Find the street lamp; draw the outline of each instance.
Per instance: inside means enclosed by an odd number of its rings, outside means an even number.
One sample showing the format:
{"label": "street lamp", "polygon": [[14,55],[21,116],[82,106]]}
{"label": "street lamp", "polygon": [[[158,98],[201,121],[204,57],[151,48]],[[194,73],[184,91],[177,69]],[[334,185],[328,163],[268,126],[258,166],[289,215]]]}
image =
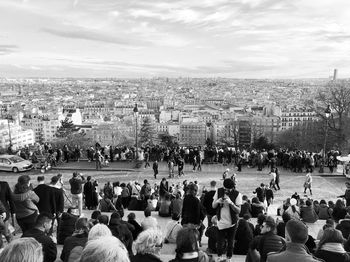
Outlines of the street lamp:
{"label": "street lamp", "polygon": [[7,120],[8,128],[9,144],[8,150],[10,154],[11,152],[12,154],[12,138],[11,133],[10,120],[12,121],[13,119],[11,115],[9,114],[7,109],[5,107],[4,113],[5,111],[5,119]]}
{"label": "street lamp", "polygon": [[324,113],[325,113],[326,123],[325,134],[323,147],[322,160],[320,167],[319,173],[324,173],[324,169],[326,157],[325,152],[326,154],[326,147],[328,132],[328,126],[329,118],[331,114],[331,112],[330,105],[328,105]]}
{"label": "street lamp", "polygon": [[137,161],[138,159],[138,129],[137,131],[138,127],[138,107],[136,102],[135,105],[135,106],[133,110],[136,121],[135,122],[135,134],[136,154],[135,156]]}

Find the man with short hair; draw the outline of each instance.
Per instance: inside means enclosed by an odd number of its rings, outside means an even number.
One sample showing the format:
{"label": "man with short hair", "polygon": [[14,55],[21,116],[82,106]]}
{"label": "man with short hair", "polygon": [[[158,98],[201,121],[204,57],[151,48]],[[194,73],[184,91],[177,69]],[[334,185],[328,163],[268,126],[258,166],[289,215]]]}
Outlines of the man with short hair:
{"label": "man with short hair", "polygon": [[50,213],[43,212],[38,215],[34,228],[30,229],[29,229],[23,233],[22,238],[25,237],[32,237],[42,244],[42,247],[44,255],[44,262],[54,262],[56,259],[57,253],[57,249],[56,245],[50,236],[47,235],[50,230],[53,217]]}
{"label": "man with short hair", "polygon": [[45,177],[43,176],[39,176],[38,175],[37,180],[39,184],[38,185],[33,191],[37,194],[39,198],[39,202],[36,204],[40,213],[45,212],[49,213],[53,216],[56,213],[55,206],[56,208],[54,196],[54,192],[50,186],[46,184],[45,183]]}
{"label": "man with short hair", "polygon": [[226,253],[227,260],[225,261],[230,261],[233,253],[233,241],[235,237],[236,229],[237,228],[238,216],[240,212],[242,203],[242,196],[235,188],[235,184],[231,178],[226,178],[223,183],[223,187],[218,189],[214,195],[213,200],[212,207],[217,210],[218,226],[218,244],[217,248],[219,259],[219,261],[224,261],[222,256],[224,251],[224,245],[227,240],[227,255]]}
{"label": "man with short hair", "polygon": [[268,255],[267,262],[277,262],[281,261],[286,262],[311,262],[324,261],[314,257],[308,250],[305,245],[308,239],[308,229],[306,225],[302,222],[298,220],[289,220],[286,225],[286,248],[283,252]]}
{"label": "man with short hair", "polygon": [[78,206],[79,211],[79,215],[80,217],[82,213],[83,197],[82,193],[83,189],[82,186],[85,182],[85,179],[83,175],[79,173],[75,172],[74,171],[73,176],[69,181],[71,188],[72,199],[73,205]]}
{"label": "man with short hair", "polygon": [[259,252],[260,256],[260,262],[265,262],[267,258],[267,254],[271,252],[276,252],[280,251],[283,247],[285,243],[285,240],[281,237],[276,234],[276,224],[274,218],[270,216],[268,216],[264,222],[261,231],[261,235],[255,237],[250,244],[249,251],[247,252],[251,253],[249,254]]}
{"label": "man with short hair", "polygon": [[260,187],[256,188],[254,192],[253,193],[257,195],[258,198],[261,203],[264,203],[266,195],[266,192],[264,183],[262,183],[261,182]]}
{"label": "man with short hair", "polygon": [[147,207],[144,211],[145,218],[142,220],[141,225],[141,226],[143,230],[144,231],[151,228],[157,228],[158,224],[157,220],[153,217],[151,215],[151,210],[148,208]]}

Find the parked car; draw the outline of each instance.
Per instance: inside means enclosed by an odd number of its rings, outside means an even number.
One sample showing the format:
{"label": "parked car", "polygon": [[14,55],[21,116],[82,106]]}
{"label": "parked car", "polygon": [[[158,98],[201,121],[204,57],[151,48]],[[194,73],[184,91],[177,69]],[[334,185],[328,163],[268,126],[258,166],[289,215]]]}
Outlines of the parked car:
{"label": "parked car", "polygon": [[11,171],[15,173],[23,171],[27,171],[32,169],[33,167],[32,163],[31,162],[20,157],[16,155],[0,155],[0,170],[7,171]]}

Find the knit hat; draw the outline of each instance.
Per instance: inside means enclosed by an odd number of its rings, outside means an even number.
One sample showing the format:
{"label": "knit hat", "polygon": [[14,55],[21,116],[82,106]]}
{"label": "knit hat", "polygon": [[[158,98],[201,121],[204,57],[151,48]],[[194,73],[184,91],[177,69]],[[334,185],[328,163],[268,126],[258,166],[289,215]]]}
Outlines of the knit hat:
{"label": "knit hat", "polygon": [[223,186],[228,189],[230,189],[234,188],[234,183],[232,179],[230,178],[226,178],[223,183]]}

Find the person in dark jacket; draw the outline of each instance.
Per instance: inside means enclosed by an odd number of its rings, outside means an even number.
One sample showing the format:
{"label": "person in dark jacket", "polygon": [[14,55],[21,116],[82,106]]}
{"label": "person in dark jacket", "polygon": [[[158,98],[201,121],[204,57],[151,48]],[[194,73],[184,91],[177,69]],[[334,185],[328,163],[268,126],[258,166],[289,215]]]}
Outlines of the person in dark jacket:
{"label": "person in dark jacket", "polygon": [[338,223],[340,221],[338,220],[344,219],[347,213],[347,211],[345,207],[344,202],[340,199],[338,199],[335,204],[334,209],[333,207],[332,217],[334,220],[334,221]]}
{"label": "person in dark jacket", "polygon": [[253,253],[255,252],[259,252],[260,256],[260,262],[265,262],[267,258],[267,254],[271,252],[277,252],[281,250],[285,243],[285,240],[281,237],[277,235],[276,235],[275,231],[276,225],[275,220],[270,216],[269,215],[263,223],[263,226],[261,231],[262,235],[258,236],[257,236],[251,241],[248,254],[249,256]]}
{"label": "person in dark jacket", "polygon": [[201,239],[203,234],[204,228],[203,221],[205,217],[204,209],[201,203],[197,197],[196,196],[198,191],[198,187],[196,184],[192,183],[188,185],[188,193],[185,195],[183,203],[182,214],[182,219],[181,223],[182,225],[191,224],[196,225],[197,228],[199,232],[199,242],[201,246]]}
{"label": "person in dark jacket", "polygon": [[38,208],[40,213],[45,212],[49,213],[53,216],[55,213],[55,204],[54,193],[50,186],[46,184],[45,183],[44,178],[45,180],[44,176],[38,176],[37,180],[39,184],[33,191],[36,193],[39,198],[39,202],[36,204]]}
{"label": "person in dark jacket", "polygon": [[39,202],[39,198],[34,191],[31,190],[30,177],[27,175],[21,175],[18,179],[18,181],[14,188],[14,191],[12,197],[15,205],[16,211],[16,219],[18,224],[23,232],[27,231],[26,230],[34,227],[36,219],[38,215],[38,211],[37,207],[35,203]]}
{"label": "person in dark jacket", "polygon": [[82,186],[85,182],[85,179],[83,175],[79,173],[75,172],[74,171],[73,176],[69,181],[71,187],[72,201],[74,205],[78,207],[79,211],[79,217],[82,213],[82,209],[83,203],[82,204],[83,199],[83,195],[82,193],[83,189]]}
{"label": "person in dark jacket", "polygon": [[214,216],[212,218],[211,225],[207,227],[205,234],[208,238],[208,250],[207,248],[208,253],[216,254],[217,252],[217,241],[218,241],[217,237],[218,233],[217,218],[218,217]]}
{"label": "person in dark jacket", "polygon": [[337,229],[327,228],[326,230],[325,228],[323,235],[320,240],[316,251],[315,254],[316,257],[322,259],[326,262],[346,262],[350,261],[350,253],[346,252],[344,249],[343,242],[344,244],[344,239],[341,232]]}
{"label": "person in dark jacket", "polygon": [[216,215],[216,210],[212,207],[213,199],[214,196],[216,192],[216,181],[211,181],[210,184],[210,190],[207,192],[205,194],[203,198],[203,206],[205,210],[207,219],[208,221],[208,227],[210,227],[212,223],[211,221],[212,217]]}
{"label": "person in dark jacket", "polygon": [[[13,237],[10,231],[9,230],[9,219],[14,217],[15,211],[15,207],[12,196],[12,192],[10,188],[8,183],[5,181],[0,181],[0,201],[4,206],[6,210],[6,217],[4,220],[4,224],[5,228],[4,229],[0,234],[0,238],[2,238],[2,234],[4,235],[8,243],[11,242],[11,241]],[[13,223],[14,225],[14,221],[12,221]]]}
{"label": "person in dark jacket", "polygon": [[25,231],[22,237],[32,237],[42,244],[42,247],[44,255],[44,261],[42,262],[53,262],[56,260],[57,254],[57,249],[56,245],[53,241],[50,236],[47,235],[51,228],[51,225],[53,217],[51,214],[45,212],[38,215],[34,228],[29,229]]}
{"label": "person in dark jacket", "polygon": [[239,217],[243,217],[246,213],[247,214],[251,217],[252,216],[251,211],[252,211],[251,209],[251,205],[250,201],[246,195],[243,195],[242,198],[241,213],[240,211]]}
{"label": "person in dark jacket", "polygon": [[74,231],[75,227],[75,224],[78,218],[77,214],[78,210],[73,207],[69,207],[71,208],[68,208],[67,212],[62,213],[57,231],[57,243],[61,245],[64,244],[65,239],[70,236],[71,236]]}
{"label": "person in dark jacket", "polygon": [[253,193],[257,195],[257,199],[258,198],[260,202],[264,203],[264,202],[266,195],[265,186],[263,182],[262,184],[261,182],[260,187],[256,188],[254,192]]}
{"label": "person in dark jacket", "polygon": [[241,255],[247,255],[249,247],[249,245],[253,238],[253,231],[250,226],[248,222],[244,219],[240,219],[238,223],[237,229],[235,237],[234,251],[234,254]]}
{"label": "person in dark jacket", "polygon": [[131,212],[132,213],[129,213],[127,217],[128,219],[128,223],[134,226],[134,230],[132,232],[131,230],[133,237],[134,241],[142,231],[142,227],[141,226],[136,220],[136,218],[135,213]]}
{"label": "person in dark jacket", "polygon": [[90,210],[94,210],[96,208],[97,204],[94,200],[95,200],[96,189],[91,180],[91,176],[89,176],[87,177],[87,181],[84,185],[83,189],[85,200],[85,207]]}
{"label": "person in dark jacket", "polygon": [[148,229],[148,230],[141,232],[137,239],[136,238],[135,245],[136,255],[132,257],[131,258],[131,262],[163,262],[160,258],[160,251],[162,247],[162,232],[157,229]]}
{"label": "person in dark jacket", "polygon": [[302,207],[301,207],[300,211],[300,215],[302,220],[307,223],[315,223],[318,219],[318,217],[314,208],[311,200],[307,199],[305,203],[307,205]]}
{"label": "person in dark jacket", "polygon": [[158,170],[158,162],[156,159],[153,164],[154,178],[156,179],[157,178]]}
{"label": "person in dark jacket", "polygon": [[119,212],[113,212],[111,216],[111,218],[109,222],[109,228],[114,236],[118,238],[124,244],[128,251],[130,256],[134,255],[132,251],[133,237],[131,232],[128,228],[122,221],[121,217]]}
{"label": "person in dark jacket", "polygon": [[63,249],[60,258],[63,262],[68,262],[69,257],[71,252],[75,247],[80,246],[84,248],[86,243],[87,243],[88,238],[88,234],[90,227],[90,225],[87,219],[83,217],[78,219],[75,224],[75,229],[72,235],[66,238],[64,241]]}
{"label": "person in dark jacket", "polygon": [[169,194],[169,185],[167,180],[165,180],[167,179],[163,177],[160,184],[159,193],[160,198],[164,198],[166,194]]}
{"label": "person in dark jacket", "polygon": [[346,215],[344,219],[340,220],[338,225],[336,226],[336,230],[337,229],[341,231],[344,238],[344,239],[348,239],[350,234],[350,215]]}

